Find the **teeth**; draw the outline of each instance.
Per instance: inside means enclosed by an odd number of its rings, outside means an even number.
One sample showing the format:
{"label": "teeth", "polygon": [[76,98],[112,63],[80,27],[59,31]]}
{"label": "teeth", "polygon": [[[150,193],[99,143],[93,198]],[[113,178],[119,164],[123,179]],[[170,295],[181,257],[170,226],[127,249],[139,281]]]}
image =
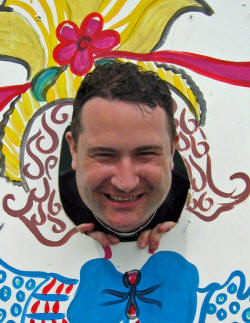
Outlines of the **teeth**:
{"label": "teeth", "polygon": [[139,195],[131,197],[121,197],[110,195],[109,194],[109,198],[113,201],[121,202],[126,201],[133,201],[137,199],[138,199]]}

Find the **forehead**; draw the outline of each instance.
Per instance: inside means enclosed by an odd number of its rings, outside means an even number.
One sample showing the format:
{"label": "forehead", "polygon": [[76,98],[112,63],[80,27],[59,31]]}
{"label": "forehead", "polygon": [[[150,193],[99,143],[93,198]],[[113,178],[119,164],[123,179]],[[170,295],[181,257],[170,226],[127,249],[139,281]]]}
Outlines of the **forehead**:
{"label": "forehead", "polygon": [[92,132],[98,133],[102,131],[111,132],[117,131],[119,133],[131,131],[132,132],[143,130],[147,130],[148,132],[157,130],[167,132],[169,132],[169,126],[168,117],[164,109],[159,106],[152,108],[148,107],[147,105],[134,103],[125,101],[104,99],[99,97],[94,97],[86,102],[83,107],[80,116],[80,122],[85,133]]}

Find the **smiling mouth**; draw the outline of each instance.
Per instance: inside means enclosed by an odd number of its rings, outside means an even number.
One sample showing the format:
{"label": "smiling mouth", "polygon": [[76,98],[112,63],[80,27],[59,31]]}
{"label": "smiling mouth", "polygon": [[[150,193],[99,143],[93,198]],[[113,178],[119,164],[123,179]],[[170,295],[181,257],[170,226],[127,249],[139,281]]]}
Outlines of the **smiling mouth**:
{"label": "smiling mouth", "polygon": [[108,199],[114,202],[130,202],[138,200],[143,194],[144,193],[136,195],[135,196],[125,197],[117,196],[108,194],[104,194]]}

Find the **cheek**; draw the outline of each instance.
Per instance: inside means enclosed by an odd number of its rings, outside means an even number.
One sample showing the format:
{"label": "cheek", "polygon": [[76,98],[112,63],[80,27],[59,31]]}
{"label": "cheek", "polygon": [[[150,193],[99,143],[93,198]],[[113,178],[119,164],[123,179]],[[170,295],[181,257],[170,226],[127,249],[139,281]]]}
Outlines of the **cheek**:
{"label": "cheek", "polygon": [[148,166],[143,169],[143,174],[145,179],[154,186],[161,185],[159,186],[163,185],[170,180],[171,182],[171,177],[172,165],[169,160],[167,163],[165,160],[163,160],[159,163],[154,165],[146,165]]}
{"label": "cheek", "polygon": [[88,187],[91,190],[93,190],[104,183],[111,175],[111,170],[105,166],[96,164],[91,164],[93,165],[82,165],[78,168],[77,173],[78,178],[80,179],[83,185]]}

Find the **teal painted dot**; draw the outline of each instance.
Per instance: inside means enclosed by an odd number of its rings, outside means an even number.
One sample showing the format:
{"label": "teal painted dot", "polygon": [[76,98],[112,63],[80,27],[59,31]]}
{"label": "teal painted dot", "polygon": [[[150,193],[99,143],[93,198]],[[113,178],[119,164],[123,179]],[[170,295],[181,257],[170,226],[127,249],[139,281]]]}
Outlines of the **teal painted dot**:
{"label": "teal painted dot", "polygon": [[11,296],[11,289],[7,286],[6,285],[4,286],[0,289],[0,300],[4,301],[5,302],[9,300]]}
{"label": "teal painted dot", "polygon": [[23,291],[19,290],[16,295],[16,297],[17,301],[22,302],[25,300],[25,293]]}
{"label": "teal painted dot", "polygon": [[26,282],[25,287],[27,290],[31,290],[35,288],[36,284],[34,279],[30,279]]}
{"label": "teal painted dot", "polygon": [[15,321],[11,320],[9,320],[5,323],[15,323]]}
{"label": "teal painted dot", "polygon": [[240,308],[240,304],[237,302],[233,302],[229,305],[229,309],[232,314],[237,314],[239,312]]}
{"label": "teal painted dot", "polygon": [[15,278],[14,276],[12,283],[14,288],[18,289],[22,287],[24,283],[24,279],[22,277],[18,276],[16,276]]}
{"label": "teal painted dot", "polygon": [[220,305],[221,305],[225,303],[227,299],[227,295],[225,293],[222,293],[218,294],[216,298],[216,303]]}
{"label": "teal painted dot", "polygon": [[12,315],[15,317],[19,316],[21,314],[22,310],[21,306],[19,304],[15,303],[14,303],[11,308],[11,310],[10,310]]}
{"label": "teal painted dot", "polygon": [[247,308],[247,310],[246,308],[242,314],[242,317],[243,321],[249,323],[250,321],[250,308]]}
{"label": "teal painted dot", "polygon": [[215,304],[211,303],[209,305],[208,303],[207,313],[212,315],[216,313],[217,308]]}
{"label": "teal painted dot", "polygon": [[3,322],[5,320],[6,316],[6,311],[4,309],[0,308],[0,322]]}
{"label": "teal painted dot", "polygon": [[217,317],[219,321],[221,321],[225,320],[227,316],[227,312],[223,309],[220,309],[216,314]]}
{"label": "teal painted dot", "polygon": [[0,283],[1,283],[5,282],[6,278],[6,276],[7,276],[5,271],[1,270],[0,271]]}
{"label": "teal painted dot", "polygon": [[237,285],[235,283],[231,283],[228,287],[227,289],[228,293],[232,294],[236,293],[237,289]]}

